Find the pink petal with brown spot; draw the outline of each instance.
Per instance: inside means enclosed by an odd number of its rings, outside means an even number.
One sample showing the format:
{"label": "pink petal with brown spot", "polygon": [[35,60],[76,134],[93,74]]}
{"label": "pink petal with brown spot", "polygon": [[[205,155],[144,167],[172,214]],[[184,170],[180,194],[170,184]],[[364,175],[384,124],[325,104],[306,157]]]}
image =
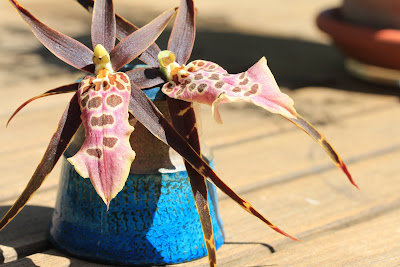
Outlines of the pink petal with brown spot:
{"label": "pink petal with brown spot", "polygon": [[200,60],[195,61],[185,67],[189,75],[178,75],[178,83],[170,82],[163,86],[163,92],[170,97],[193,102],[197,102],[213,106],[213,115],[217,122],[222,123],[222,121],[218,110],[219,104],[240,101],[251,102],[273,113],[279,114],[289,118],[293,118],[297,115],[293,105],[293,100],[287,95],[281,92],[272,74],[267,65],[267,60],[263,57],[262,59],[245,72],[237,74],[229,74],[220,66],[212,62]]}
{"label": "pink petal with brown spot", "polygon": [[[82,80],[78,93],[82,113],[81,117],[85,130],[85,140],[81,148],[76,155],[68,159],[82,177],[87,178],[89,177],[96,191],[106,204],[107,208],[110,202],[122,189],[129,174],[131,164],[135,157],[135,153],[132,149],[129,142],[129,138],[134,129],[128,122],[128,107],[130,96],[130,85],[124,81],[129,81],[124,73],[117,73],[108,75],[110,82],[100,82],[100,90],[96,91],[92,85],[89,90],[87,86],[91,84],[94,79],[89,76]],[[125,87],[121,91],[121,83]],[[103,91],[103,86],[108,89]]]}
{"label": "pink petal with brown spot", "polygon": [[196,102],[212,105],[213,115],[217,122],[222,123],[218,108],[221,103],[226,103],[238,101],[244,101],[253,103],[273,113],[280,114],[286,118],[308,134],[324,149],[333,161],[348,177],[351,183],[357,187],[342,159],[339,156],[323,135],[316,130],[311,124],[306,121],[298,114],[294,108],[294,102],[289,96],[281,92],[272,74],[267,65],[267,60],[263,57],[258,62],[245,72],[233,75],[229,74],[219,66],[211,62],[199,60],[188,64],[183,71],[173,76],[173,81],[169,82],[163,86],[162,91],[170,97],[192,102]]}

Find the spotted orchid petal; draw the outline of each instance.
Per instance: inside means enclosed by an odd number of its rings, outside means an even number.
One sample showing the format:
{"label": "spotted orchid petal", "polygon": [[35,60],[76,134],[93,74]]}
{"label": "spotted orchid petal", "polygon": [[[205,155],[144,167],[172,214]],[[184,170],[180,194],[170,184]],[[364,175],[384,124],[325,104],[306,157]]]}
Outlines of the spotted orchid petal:
{"label": "spotted orchid petal", "polygon": [[47,91],[44,93],[34,97],[26,101],[18,107],[12,115],[7,122],[7,127],[11,121],[18,113],[20,111],[27,105],[33,101],[44,97],[53,95],[67,93],[76,92],[78,89],[78,83],[74,83],[72,84],[71,84],[63,86]]}
{"label": "spotted orchid petal", "polygon": [[80,111],[77,99],[77,95],[75,94],[63,114],[59,123],[56,131],[52,137],[43,157],[31,178],[28,184],[22,193],[0,222],[0,230],[4,228],[22,209],[35,192],[37,191],[51,171],[52,171],[58,160],[64,152],[72,138],[75,134],[81,124]]}
{"label": "spotted orchid petal", "polygon": [[198,173],[209,180],[247,212],[258,218],[265,223],[272,229],[281,234],[294,240],[298,240],[280,229],[268,220],[247,201],[241,197],[222,181],[212,169],[181,135],[177,131],[167,120],[157,108],[147,97],[142,91],[133,84],[132,89],[131,100],[129,104],[129,112],[155,136],[163,142],[171,147],[185,159],[193,168]]}
{"label": "spotted orchid petal", "polygon": [[293,100],[287,95],[281,92],[270,70],[264,57],[261,59],[247,71],[237,74],[230,74],[220,66],[212,62],[200,60],[193,61],[187,65],[179,66],[175,61],[174,55],[168,51],[164,51],[159,54],[161,69],[169,81],[163,86],[162,91],[170,97],[187,101],[203,103],[212,106],[213,116],[218,123],[223,123],[218,108],[221,103],[227,103],[239,101],[249,102],[261,107],[273,113],[281,115],[292,122],[308,134],[321,145],[337,166],[345,173],[352,184],[357,187],[346,167],[344,163],[323,135],[318,132],[312,125],[304,120],[295,110]]}
{"label": "spotted orchid petal", "polygon": [[38,20],[28,11],[15,0],[8,0],[27,23],[32,31],[41,43],[51,52],[60,59],[74,67],[81,70],[92,73],[94,72],[94,67],[92,63],[92,58],[93,52],[86,46],[70,37],[52,29]]}
{"label": "spotted orchid petal", "polygon": [[125,74],[119,73],[109,73],[105,78],[96,78],[92,76],[85,77],[80,83],[78,93],[78,99],[80,107],[82,113],[81,117],[85,130],[85,140],[79,151],[72,157],[67,160],[75,167],[75,169],[82,177],[86,178],[90,177],[91,182],[98,194],[108,207],[110,202],[122,189],[129,174],[131,164],[135,157],[135,153],[132,149],[129,142],[129,138],[134,129],[128,122],[128,107],[131,89],[129,79]]}
{"label": "spotted orchid petal", "polygon": [[[216,266],[216,250],[214,237],[211,218],[209,209],[208,196],[208,192],[205,178],[199,173],[185,160],[185,167],[187,171],[191,187],[195,202],[196,208],[198,212],[202,228],[210,266]],[[186,140],[199,155],[201,155],[200,143],[197,128],[196,118],[193,106],[193,103],[175,99],[167,98],[167,103],[169,112],[173,126],[181,136],[185,138]]]}

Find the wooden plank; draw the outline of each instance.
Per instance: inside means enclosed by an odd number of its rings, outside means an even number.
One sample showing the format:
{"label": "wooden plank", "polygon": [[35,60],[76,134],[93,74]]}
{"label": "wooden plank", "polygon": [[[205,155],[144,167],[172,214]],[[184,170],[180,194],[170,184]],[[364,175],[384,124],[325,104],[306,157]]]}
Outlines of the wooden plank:
{"label": "wooden plank", "polygon": [[[0,180],[0,186],[4,189],[0,191],[0,201],[8,199],[16,198],[23,189],[31,177],[36,167],[40,161],[51,137],[55,130],[62,111],[59,107],[53,109],[33,114],[24,115],[21,122],[16,123],[15,128],[1,129],[2,135],[0,154],[0,167],[3,179]],[[60,171],[58,164],[44,185],[44,187],[54,187],[57,183]]]}
{"label": "wooden plank", "polygon": [[[293,126],[293,131],[287,131],[277,135],[260,137],[229,145],[214,150],[216,168],[221,178],[239,192],[245,192],[263,185],[278,183],[314,172],[317,173],[326,168],[336,169],[323,150],[313,140]],[[367,158],[375,154],[400,148],[400,130],[392,126],[400,124],[400,116],[393,116],[400,113],[400,108],[396,106],[369,113],[365,113],[361,116],[350,117],[334,124],[318,127],[326,136],[344,160],[349,163]],[[344,181],[347,179],[338,169],[334,174],[339,179]],[[356,182],[362,177],[352,174]],[[352,172],[352,166],[348,168]]]}
{"label": "wooden plank", "polygon": [[[279,185],[260,189],[244,195],[244,197],[254,204],[259,210],[280,227],[290,233],[308,242],[326,233],[360,225],[360,222],[366,222],[377,216],[383,216],[393,210],[400,208],[400,198],[398,194],[400,187],[400,171],[396,163],[400,156],[400,152],[398,151],[361,161],[353,165],[353,170],[361,179],[361,191],[355,190],[345,181],[336,178],[333,170],[324,172],[319,175],[311,175]],[[227,244],[218,251],[219,266],[240,266],[259,259],[274,250],[290,253],[292,247],[304,244],[292,241],[276,233],[253,217],[247,214],[230,200],[225,199],[220,202],[220,209],[225,228]],[[367,233],[377,236],[384,231],[392,231],[385,228],[370,228]],[[208,264],[206,258],[179,266],[199,266]],[[337,239],[337,246],[347,247],[346,239]],[[40,253],[34,257],[42,258],[42,262],[46,262],[47,257],[46,253]],[[45,194],[36,195],[36,201],[46,201],[40,200]],[[397,220],[393,220],[391,224],[397,224]],[[10,266],[18,266],[18,260],[15,264]],[[323,254],[324,250],[317,252]],[[385,182],[381,182],[384,176]]]}
{"label": "wooden plank", "polygon": [[[47,232],[49,223],[52,215],[56,197],[56,188],[49,190],[45,190],[45,188],[41,188],[36,195],[32,198],[27,206],[15,217],[13,221],[0,232],[0,262],[9,262],[28,255],[46,250],[50,248],[50,244],[47,240]],[[13,203],[14,199],[11,200],[0,202],[0,218],[4,215]]]}
{"label": "wooden plank", "polygon": [[45,267],[55,267],[53,266],[62,267],[78,266],[87,267],[102,267],[113,266],[111,265],[106,265],[93,263],[73,258],[70,258],[56,250],[49,250],[41,254],[34,254],[20,260],[15,263],[10,263],[2,265],[5,267],[15,266],[26,267],[38,266]]}
{"label": "wooden plank", "polygon": [[[333,171],[325,172],[319,175],[308,176],[283,184],[268,188],[263,188],[244,195],[253,204],[264,214],[281,228],[301,239],[308,241],[323,233],[347,228],[400,208],[400,199],[398,195],[400,176],[399,170],[396,165],[400,152],[394,152],[354,164],[353,169],[362,178],[361,191],[358,192],[334,177]],[[297,243],[278,235],[271,231],[264,225],[245,213],[230,201],[225,199],[220,202],[220,207],[227,237],[228,245],[224,245],[218,252],[219,266],[240,266],[251,263],[256,259],[270,253],[271,249],[289,254],[293,245],[301,246],[302,243]],[[372,228],[367,231],[372,235],[379,236],[382,231],[391,231],[384,228]],[[191,263],[186,266],[197,266],[206,265],[206,260],[202,259]],[[346,239],[337,239],[337,246],[347,247]],[[392,224],[397,225],[398,215],[396,220],[391,220]],[[322,248],[317,255],[326,253]],[[385,182],[381,181],[384,176]],[[337,257],[332,255],[333,260]]]}
{"label": "wooden plank", "polygon": [[362,221],[358,224],[352,225],[343,229],[327,232],[316,238],[309,241],[293,245],[289,250],[281,250],[271,255],[261,256],[259,260],[251,262],[252,265],[271,265],[279,263],[282,266],[291,266],[300,263],[304,266],[396,266],[400,265],[400,227],[398,223],[400,220],[398,209],[368,221]]}

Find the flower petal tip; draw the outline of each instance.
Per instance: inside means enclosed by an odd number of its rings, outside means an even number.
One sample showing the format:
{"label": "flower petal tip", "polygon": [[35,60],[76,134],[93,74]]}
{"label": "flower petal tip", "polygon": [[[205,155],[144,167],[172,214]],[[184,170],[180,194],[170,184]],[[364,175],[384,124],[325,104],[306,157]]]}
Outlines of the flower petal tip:
{"label": "flower petal tip", "polygon": [[220,112],[219,111],[219,105],[221,102],[221,97],[218,97],[212,104],[212,108],[211,106],[212,112],[212,116],[218,124],[223,124],[223,123]]}
{"label": "flower petal tip", "polygon": [[347,168],[347,166],[342,162],[341,161],[340,167],[344,173],[345,173],[352,185],[353,185],[359,190],[360,190],[359,186],[356,184]]}

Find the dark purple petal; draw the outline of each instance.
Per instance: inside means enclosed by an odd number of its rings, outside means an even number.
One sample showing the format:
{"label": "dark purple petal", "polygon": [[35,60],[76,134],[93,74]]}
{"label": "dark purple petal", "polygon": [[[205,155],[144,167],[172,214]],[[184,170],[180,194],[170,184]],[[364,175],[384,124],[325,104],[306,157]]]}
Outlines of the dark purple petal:
{"label": "dark purple petal", "polygon": [[0,230],[4,228],[22,209],[35,192],[39,189],[45,179],[52,170],[60,157],[63,153],[79,127],[81,123],[80,114],[81,116],[79,105],[77,99],[77,95],[75,94],[67,108],[64,112],[59,123],[56,131],[52,137],[45,153],[28,184],[22,193],[0,222]]}
{"label": "dark purple petal", "polygon": [[63,34],[50,28],[38,20],[15,0],[9,0],[10,2],[28,24],[32,31],[41,43],[56,56],[65,62],[78,69],[92,73],[94,72],[94,68],[92,60],[93,52],[86,46],[70,37]]}
{"label": "dark purple petal", "polygon": [[122,40],[110,53],[111,61],[114,70],[117,71],[126,64],[128,63],[145,51],[155,41],[165,28],[172,17],[175,13],[175,9],[170,9],[162,14],[152,21],[138,30],[134,32],[127,37]]}
{"label": "dark purple petal", "polygon": [[341,158],[333,148],[326,138],[316,129],[310,123],[305,120],[297,113],[296,116],[291,118],[289,117],[284,117],[293,123],[301,129],[316,141],[326,152],[332,160],[336,166],[342,170],[346,175],[351,183],[358,189],[359,189],[358,185],[356,184],[347,168],[347,167]]}
{"label": "dark purple petal", "polygon": [[92,24],[91,31],[93,48],[100,44],[105,47],[105,48],[109,54],[115,45],[116,27],[115,15],[112,0],[96,0],[93,11],[92,20]]}
{"label": "dark purple petal", "polygon": [[193,48],[195,36],[195,10],[193,0],[181,0],[178,12],[171,35],[169,41],[168,46],[168,50],[172,51],[176,56],[176,62],[181,65],[186,63],[189,59]]}
{"label": "dark purple petal", "polygon": [[[148,47],[138,58],[143,62],[149,66],[152,67],[159,67],[158,58],[158,53],[161,51],[157,44],[154,43]],[[116,14],[117,32],[117,38],[120,40],[124,39],[132,33],[139,29],[139,28],[125,19],[117,15]]]}
{"label": "dark purple petal", "polygon": [[141,89],[154,87],[155,86],[165,82],[163,78],[164,78],[164,75],[157,69],[142,68],[138,68],[127,72],[124,74],[127,74],[131,82],[132,82],[138,87]]}
{"label": "dark purple petal", "polygon": [[166,119],[141,90],[133,85],[131,100],[129,104],[129,110],[137,120],[141,123],[155,136],[175,150],[178,153],[200,174],[208,179],[212,182],[240,206],[248,212],[261,220],[274,230],[294,240],[298,240],[296,238],[292,237],[281,230],[269,221],[262,215],[248,202],[239,196],[220,179],[211,168],[191,146],[186,141]]}
{"label": "dark purple petal", "polygon": [[[125,38],[132,33],[139,29],[139,28],[122,17],[116,14],[116,35],[119,40],[121,40]],[[151,67],[158,67],[159,65],[157,57],[159,52],[161,51],[159,47],[154,43],[145,50],[138,58],[145,63]],[[81,5],[90,12],[92,12],[94,4],[94,1],[90,0],[77,0]]]}
{"label": "dark purple petal", "polygon": [[66,85],[53,89],[50,90],[44,93],[34,97],[26,101],[18,107],[9,119],[7,123],[7,127],[10,122],[15,116],[18,112],[28,104],[37,99],[53,95],[66,93],[75,92],[78,90],[79,83],[74,83],[72,84]]}
{"label": "dark purple petal", "polygon": [[[212,225],[207,195],[207,187],[205,178],[201,175],[185,160],[185,166],[189,177],[193,195],[201,223],[210,266],[216,266],[216,251]],[[198,133],[195,113],[193,107],[193,103],[174,99],[167,97],[167,104],[172,123],[174,127],[180,135],[186,137],[186,141],[190,144],[199,155],[201,155],[199,137]]]}

